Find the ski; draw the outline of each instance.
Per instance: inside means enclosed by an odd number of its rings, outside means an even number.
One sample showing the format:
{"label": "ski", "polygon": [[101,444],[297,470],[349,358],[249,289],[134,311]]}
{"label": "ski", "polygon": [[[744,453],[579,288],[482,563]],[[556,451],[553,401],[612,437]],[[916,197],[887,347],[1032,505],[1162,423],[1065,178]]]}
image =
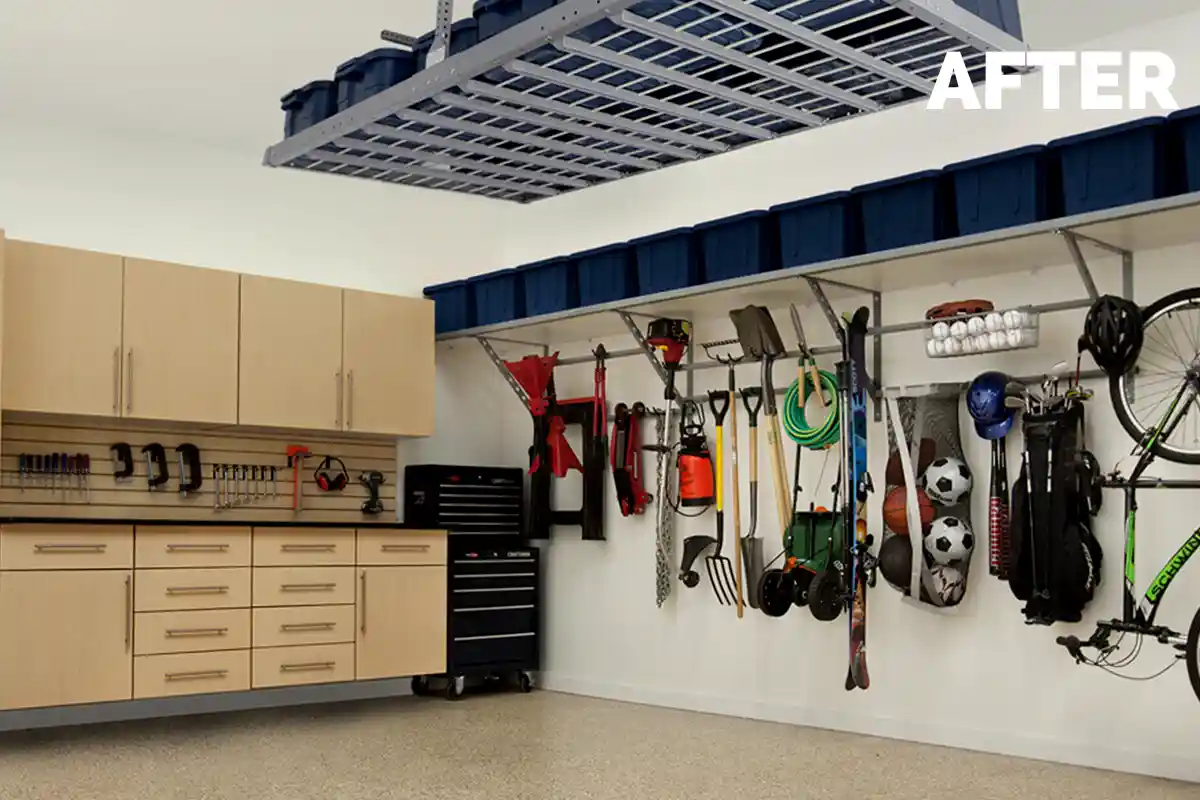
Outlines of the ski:
{"label": "ski", "polygon": [[868,576],[871,567],[869,553],[870,539],[867,531],[866,514],[867,495],[874,489],[867,468],[867,420],[866,403],[868,380],[865,361],[865,341],[870,311],[863,306],[849,319],[843,344],[849,382],[848,393],[850,414],[845,432],[848,461],[847,471],[853,492],[853,502],[848,494],[845,502],[852,510],[848,517],[851,524],[846,531],[854,531],[854,539],[850,549],[848,586],[850,591],[849,640],[849,666],[845,685],[847,690],[870,688],[866,657],[866,623]]}

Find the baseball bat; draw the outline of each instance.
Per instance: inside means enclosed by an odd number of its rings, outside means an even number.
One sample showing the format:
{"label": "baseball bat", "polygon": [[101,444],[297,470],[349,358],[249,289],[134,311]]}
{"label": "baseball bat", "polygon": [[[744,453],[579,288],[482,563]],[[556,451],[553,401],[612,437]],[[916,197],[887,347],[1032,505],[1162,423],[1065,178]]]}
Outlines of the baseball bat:
{"label": "baseball bat", "polygon": [[1000,440],[991,440],[991,461],[989,499],[989,514],[988,518],[989,532],[989,571],[991,575],[1001,576],[1001,538],[1003,507],[999,491],[1000,477]]}
{"label": "baseball bat", "polygon": [[999,578],[1006,581],[1009,579],[1011,564],[1010,515],[1010,495],[1007,471],[1006,438],[1002,438],[996,442],[998,453],[998,476],[999,516],[999,539],[1000,543],[999,566]]}

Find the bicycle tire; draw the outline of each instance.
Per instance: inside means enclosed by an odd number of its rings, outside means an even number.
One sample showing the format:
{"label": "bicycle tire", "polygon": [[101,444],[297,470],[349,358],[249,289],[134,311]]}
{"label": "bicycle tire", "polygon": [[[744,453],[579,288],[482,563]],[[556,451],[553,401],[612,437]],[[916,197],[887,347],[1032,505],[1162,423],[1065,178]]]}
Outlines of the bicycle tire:
{"label": "bicycle tire", "polygon": [[[1125,381],[1133,376],[1136,364],[1126,374],[1111,377],[1109,383],[1111,404],[1118,419],[1127,434],[1138,444],[1146,440],[1148,432],[1134,417],[1125,391]],[[1147,327],[1164,314],[1180,306],[1191,304],[1200,305],[1200,286],[1177,291],[1166,295],[1142,309],[1143,328]],[[1157,441],[1150,449],[1154,456],[1175,463],[1193,465],[1200,465],[1200,451],[1180,450],[1163,441]]]}
{"label": "bicycle tire", "polygon": [[1185,647],[1185,658],[1190,682],[1197,699],[1200,699],[1200,653],[1197,652],[1200,648],[1200,609],[1198,609],[1190,626]]}

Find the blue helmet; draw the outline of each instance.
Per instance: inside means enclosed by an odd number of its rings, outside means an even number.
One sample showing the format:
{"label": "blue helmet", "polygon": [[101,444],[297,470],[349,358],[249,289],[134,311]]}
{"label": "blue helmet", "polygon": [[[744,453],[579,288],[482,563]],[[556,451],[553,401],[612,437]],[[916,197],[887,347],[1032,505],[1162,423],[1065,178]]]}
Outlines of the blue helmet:
{"label": "blue helmet", "polygon": [[1011,430],[1015,412],[1005,406],[1005,389],[1010,379],[1006,374],[996,371],[987,371],[979,375],[973,380],[968,388],[966,402],[968,411],[975,422],[976,433],[983,438],[990,440],[1003,438]]}

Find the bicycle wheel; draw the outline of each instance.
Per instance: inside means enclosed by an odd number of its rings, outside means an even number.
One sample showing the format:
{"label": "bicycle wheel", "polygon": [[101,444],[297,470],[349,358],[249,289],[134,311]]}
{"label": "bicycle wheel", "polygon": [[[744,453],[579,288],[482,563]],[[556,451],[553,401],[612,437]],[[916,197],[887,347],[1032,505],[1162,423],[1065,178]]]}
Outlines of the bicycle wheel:
{"label": "bicycle wheel", "polygon": [[1200,699],[1200,656],[1197,651],[1200,647],[1200,609],[1198,609],[1190,626],[1185,649],[1185,657],[1188,673],[1192,688],[1198,699]]}
{"label": "bicycle wheel", "polygon": [[[1189,386],[1200,391],[1200,286],[1178,291],[1163,297],[1143,309],[1144,343],[1133,368],[1126,374],[1110,378],[1110,394],[1115,413],[1126,432],[1138,443],[1148,442],[1182,388]],[[1155,456],[1177,463],[1200,465],[1200,401],[1193,396],[1192,400],[1174,413],[1184,416],[1168,437],[1156,437],[1149,448]]]}

